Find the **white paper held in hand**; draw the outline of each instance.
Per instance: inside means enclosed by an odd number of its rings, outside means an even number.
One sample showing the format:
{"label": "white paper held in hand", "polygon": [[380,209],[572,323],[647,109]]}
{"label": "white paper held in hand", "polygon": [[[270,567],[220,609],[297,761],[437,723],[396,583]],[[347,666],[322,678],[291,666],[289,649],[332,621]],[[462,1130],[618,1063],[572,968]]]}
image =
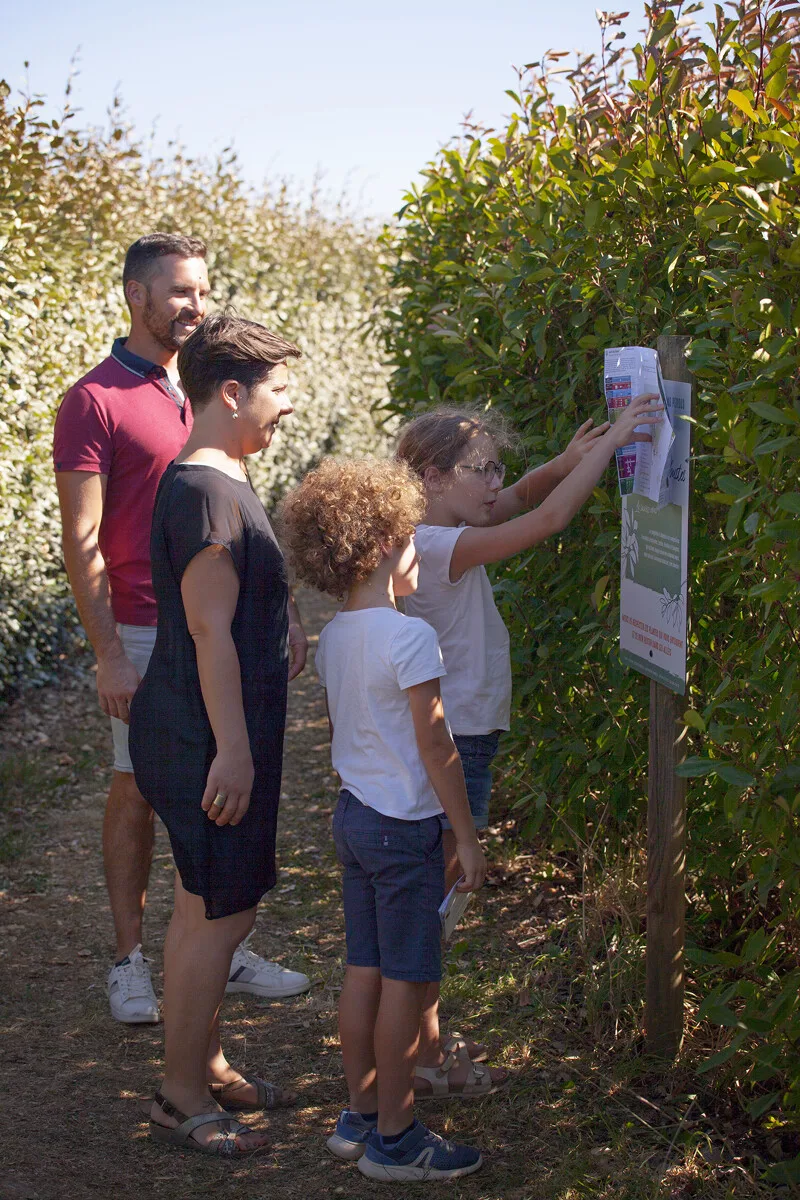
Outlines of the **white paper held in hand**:
{"label": "white paper held in hand", "polygon": [[609,420],[613,423],[635,396],[647,393],[659,394],[665,407],[664,417],[661,423],[637,426],[636,433],[648,433],[651,439],[647,442],[633,442],[616,450],[620,494],[624,496],[632,493],[648,498],[662,508],[669,500],[668,468],[675,436],[668,409],[657,351],[646,347],[627,346],[606,349],[604,355],[604,384]]}
{"label": "white paper held in hand", "polygon": [[462,875],[456,882],[450,890],[439,908],[439,913],[442,935],[445,942],[449,941],[458,923],[474,894],[473,892],[458,892],[457,887],[466,877]]}

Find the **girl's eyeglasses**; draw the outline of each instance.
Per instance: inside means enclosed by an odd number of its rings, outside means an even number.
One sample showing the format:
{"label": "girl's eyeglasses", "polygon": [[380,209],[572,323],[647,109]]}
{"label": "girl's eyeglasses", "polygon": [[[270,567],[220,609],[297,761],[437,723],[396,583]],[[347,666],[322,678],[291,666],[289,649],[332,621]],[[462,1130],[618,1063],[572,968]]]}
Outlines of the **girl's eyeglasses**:
{"label": "girl's eyeglasses", "polygon": [[500,484],[502,484],[506,473],[506,465],[503,463],[497,463],[492,460],[488,460],[483,463],[475,465],[463,463],[456,465],[462,469],[481,475],[485,484],[490,486],[496,476]]}

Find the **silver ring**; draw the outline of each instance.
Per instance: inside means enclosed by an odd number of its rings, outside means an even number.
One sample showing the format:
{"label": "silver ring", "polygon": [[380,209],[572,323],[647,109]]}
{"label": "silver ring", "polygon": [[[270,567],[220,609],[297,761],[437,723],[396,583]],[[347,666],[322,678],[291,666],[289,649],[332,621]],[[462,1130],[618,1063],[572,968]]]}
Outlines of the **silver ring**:
{"label": "silver ring", "polygon": [[212,806],[219,807],[219,808],[223,807],[226,801],[227,797],[222,793],[218,793],[212,802]]}

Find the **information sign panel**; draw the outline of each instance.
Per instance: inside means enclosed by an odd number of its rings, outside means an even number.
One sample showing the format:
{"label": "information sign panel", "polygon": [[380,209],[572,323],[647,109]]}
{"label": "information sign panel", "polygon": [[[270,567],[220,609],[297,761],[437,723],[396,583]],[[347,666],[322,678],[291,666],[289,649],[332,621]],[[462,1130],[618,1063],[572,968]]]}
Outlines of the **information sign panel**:
{"label": "information sign panel", "polygon": [[622,496],[620,652],[623,663],[682,695],[686,691],[687,595],[688,574],[690,421],[683,418],[691,416],[691,384],[664,379],[664,387],[675,436],[667,469],[669,482],[668,503],[662,507],[640,495],[630,494]]}

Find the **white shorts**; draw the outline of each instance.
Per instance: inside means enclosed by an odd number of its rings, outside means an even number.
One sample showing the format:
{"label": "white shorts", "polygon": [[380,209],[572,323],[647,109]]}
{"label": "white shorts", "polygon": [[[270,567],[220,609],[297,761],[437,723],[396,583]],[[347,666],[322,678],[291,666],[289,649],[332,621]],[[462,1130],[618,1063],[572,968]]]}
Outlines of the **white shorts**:
{"label": "white shorts", "polygon": [[[155,642],[157,627],[117,624],[117,630],[127,657],[134,664],[141,678],[146,671]],[[115,717],[110,717],[111,722],[114,752],[114,760],[113,769],[119,772],[134,773],[128,749],[128,724]]]}

